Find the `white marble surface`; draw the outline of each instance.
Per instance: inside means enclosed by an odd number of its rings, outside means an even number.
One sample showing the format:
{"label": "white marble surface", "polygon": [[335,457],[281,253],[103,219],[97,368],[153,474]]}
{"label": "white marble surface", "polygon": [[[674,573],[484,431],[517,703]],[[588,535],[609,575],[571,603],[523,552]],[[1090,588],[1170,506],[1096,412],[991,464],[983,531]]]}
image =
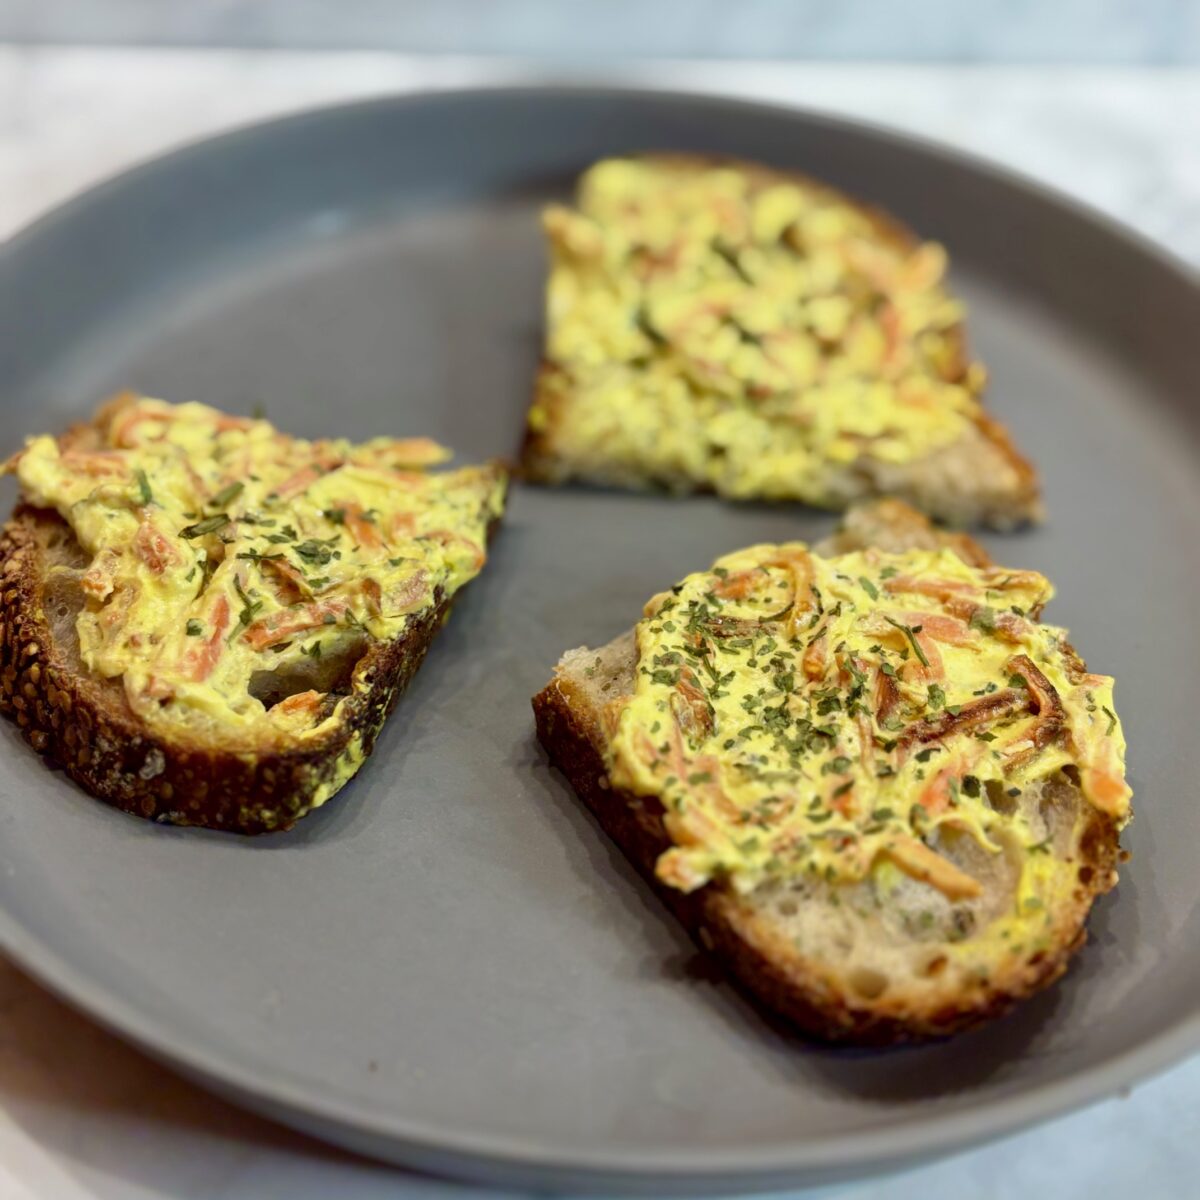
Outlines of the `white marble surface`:
{"label": "white marble surface", "polygon": [[595,62],[616,56],[760,58],[774,56],[815,60],[1165,64],[1200,63],[1200,0],[903,0],[736,0],[603,0],[403,0],[192,0],[169,4],[158,0],[0,0],[0,38],[11,41],[313,49],[385,49],[424,53],[521,54]]}
{"label": "white marble surface", "polygon": [[[59,1003],[12,966],[0,961],[0,1200],[354,1200],[464,1196],[468,1192],[352,1158],[238,1111],[186,1084]],[[690,63],[645,65],[602,73],[648,85],[728,92],[842,112],[908,129],[988,155],[1074,194],[1136,227],[1196,264],[1200,253],[1200,71],[938,68]],[[386,91],[529,79],[527,66],[456,59],[422,60],[390,55],[0,48],[0,238],[100,178],[185,140],[295,108]],[[1119,1098],[998,1144],[886,1181],[824,1193],[848,1200],[884,1195],[897,1199],[1005,1200],[1033,1195],[1076,1200],[1142,1195],[1169,1200],[1193,1197],[1199,1160],[1200,1062],[1197,1058]]]}

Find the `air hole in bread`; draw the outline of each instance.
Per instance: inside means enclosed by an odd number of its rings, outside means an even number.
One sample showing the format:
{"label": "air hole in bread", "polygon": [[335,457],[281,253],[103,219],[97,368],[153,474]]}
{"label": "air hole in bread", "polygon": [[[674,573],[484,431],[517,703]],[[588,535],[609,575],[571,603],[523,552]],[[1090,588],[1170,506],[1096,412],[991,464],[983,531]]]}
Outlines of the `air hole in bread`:
{"label": "air hole in bread", "polygon": [[938,952],[930,956],[919,969],[921,974],[929,978],[935,977],[941,973],[947,965],[949,960],[944,953]]}
{"label": "air hole in bread", "polygon": [[799,911],[799,904],[796,899],[789,897],[785,897],[779,901],[776,907],[779,914],[785,917],[793,917],[797,915]]}
{"label": "air hole in bread", "polygon": [[1080,772],[1075,764],[1069,763],[1061,768],[1062,772],[1075,787],[1080,788],[1082,783]]}
{"label": "air hole in bread", "polygon": [[355,668],[367,648],[366,638],[361,637],[343,637],[324,646],[320,657],[301,657],[280,664],[272,669],[255,671],[250,678],[249,694],[269,709],[291,696],[312,690],[322,693],[344,694],[349,692]]}
{"label": "air hole in bread", "polygon": [[865,999],[872,1000],[881,996],[888,986],[889,982],[888,977],[882,972],[870,967],[860,966],[853,969],[849,977],[849,981],[852,988],[856,993]]}
{"label": "air hole in bread", "polygon": [[1079,882],[1085,886],[1091,883],[1094,876],[1094,869],[1089,865],[1084,865],[1079,868],[1078,875]]}

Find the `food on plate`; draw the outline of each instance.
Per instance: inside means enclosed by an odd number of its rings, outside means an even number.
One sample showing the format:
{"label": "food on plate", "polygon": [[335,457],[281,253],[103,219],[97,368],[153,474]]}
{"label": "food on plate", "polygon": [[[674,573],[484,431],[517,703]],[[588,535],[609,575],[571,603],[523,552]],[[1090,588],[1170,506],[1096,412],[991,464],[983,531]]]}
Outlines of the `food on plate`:
{"label": "food on plate", "polygon": [[895,220],[811,179],[750,164],[674,156],[605,159],[582,174],[574,207],[552,206],[543,214],[551,264],[547,288],[545,350],[527,423],[523,468],[531,479],[552,484],[574,479],[619,487],[711,490],[736,499],[796,500],[836,510],[863,498],[892,494],[952,523],[1012,527],[1042,516],[1038,481],[1033,469],[981,403],[985,372],[966,352],[963,305],[943,286],[947,260],[941,245],[921,241]]}
{"label": "food on plate", "polygon": [[698,941],[757,999],[813,1035],[880,1044],[946,1035],[995,1017],[1062,975],[1083,938],[1092,901],[1115,884],[1120,831],[1131,815],[1122,729],[1113,704],[1113,679],[1090,673],[1062,630],[1039,620],[1054,588],[1037,572],[996,566],[970,537],[940,533],[910,507],[891,499],[852,510],[842,530],[823,545],[757,545],[725,556],[650,600],[637,627],[602,648],[569,650],[534,703],[539,738],[581,798]]}
{"label": "food on plate", "polygon": [[284,829],[334,795],[360,769],[397,697],[411,679],[459,589],[483,569],[489,533],[501,516],[507,479],[494,464],[435,471],[451,454],[427,438],[301,441],[262,420],[230,416],[207,406],[124,395],[61,437],[35,436],[5,466],[20,482],[21,500],[0,541],[3,635],[0,639],[0,705],[39,752],[58,763],[88,791],[123,810],[162,822],[253,832]]}

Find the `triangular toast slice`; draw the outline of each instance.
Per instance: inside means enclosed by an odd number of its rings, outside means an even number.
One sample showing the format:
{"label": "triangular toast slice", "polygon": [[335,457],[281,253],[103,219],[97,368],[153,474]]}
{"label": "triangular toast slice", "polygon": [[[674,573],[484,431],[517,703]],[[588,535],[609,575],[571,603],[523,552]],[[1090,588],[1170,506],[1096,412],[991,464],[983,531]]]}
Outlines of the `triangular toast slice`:
{"label": "triangular toast slice", "polygon": [[945,288],[946,253],[886,215],[804,176],[749,164],[674,155],[600,161],[581,177],[575,206],[550,208],[543,217],[550,255],[544,357],[529,415],[523,462],[529,478],[552,484],[574,479],[615,487],[713,491],[738,499],[797,500],[834,510],[873,496],[894,495],[949,523],[1010,527],[1041,518],[1036,472],[981,403],[985,371],[967,355],[963,307]]}

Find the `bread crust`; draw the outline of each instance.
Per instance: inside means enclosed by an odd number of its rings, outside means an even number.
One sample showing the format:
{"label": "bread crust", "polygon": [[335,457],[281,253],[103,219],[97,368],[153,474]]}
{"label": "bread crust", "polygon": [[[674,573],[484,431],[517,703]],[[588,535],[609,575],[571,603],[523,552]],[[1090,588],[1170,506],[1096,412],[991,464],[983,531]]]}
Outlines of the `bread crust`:
{"label": "bread crust", "polygon": [[[958,441],[919,460],[898,466],[878,463],[864,455],[833,481],[838,497],[831,508],[882,495],[895,495],[934,517],[958,525],[985,524],[1002,530],[1041,520],[1044,514],[1037,474],[1031,462],[1018,451],[1007,430],[989,414],[978,413],[969,431]],[[520,454],[522,474],[530,483],[559,484],[573,479],[627,489],[665,488],[674,492],[714,490],[684,475],[650,479],[603,461],[581,463],[561,446],[559,432],[570,399],[561,386],[564,370],[552,360],[542,358],[535,379],[532,402],[548,415],[540,429],[525,428]],[[881,240],[901,251],[914,250],[921,241],[907,225],[889,213],[797,171],[775,169],[729,157],[660,153],[631,156],[654,164],[709,169],[724,167],[740,170],[758,186],[788,181],[836,200],[866,216]],[[964,321],[944,331],[954,352],[940,378],[951,384],[963,381],[971,362]]]}
{"label": "bread crust", "polygon": [[[877,1046],[942,1038],[991,1021],[1060,978],[1086,939],[1085,921],[1096,898],[1116,885],[1120,825],[1111,817],[1087,806],[1080,819],[1076,881],[1069,899],[1055,913],[1046,948],[1011,960],[1007,966],[966,987],[944,973],[931,986],[893,988],[877,999],[865,998],[848,986],[841,965],[801,952],[767,906],[717,880],[689,894],[664,884],[654,872],[658,857],[674,845],[663,824],[664,811],[658,799],[612,787],[604,757],[606,738],[601,712],[567,656],[548,685],[532,699],[538,737],[552,761],[611,838],[701,948],[721,962],[731,980],[754,1001],[809,1036],[823,1040]],[[904,506],[888,500],[870,510],[827,544],[827,553],[855,549],[871,533],[918,545],[934,536],[974,561],[987,561],[982,547],[962,535],[933,534],[926,522]],[[619,674],[630,680],[637,659],[633,639],[627,634],[592,655],[624,658],[628,665]],[[604,696],[607,703],[621,694],[619,689]]]}
{"label": "bread crust", "polygon": [[151,731],[131,712],[122,690],[78,670],[71,648],[63,645],[46,614],[44,602],[48,539],[68,529],[55,513],[22,506],[0,536],[0,711],[13,719],[32,748],[58,765],[85,790],[122,811],[163,823],[203,826],[251,834],[287,829],[314,807],[314,798],[338,775],[339,761],[358,738],[364,755],[370,753],[377,733],[422,660],[450,605],[444,600],[410,624],[401,640],[372,644],[354,669],[355,688],[345,702],[345,719],[318,740],[304,746],[235,748],[199,741],[186,742]]}

